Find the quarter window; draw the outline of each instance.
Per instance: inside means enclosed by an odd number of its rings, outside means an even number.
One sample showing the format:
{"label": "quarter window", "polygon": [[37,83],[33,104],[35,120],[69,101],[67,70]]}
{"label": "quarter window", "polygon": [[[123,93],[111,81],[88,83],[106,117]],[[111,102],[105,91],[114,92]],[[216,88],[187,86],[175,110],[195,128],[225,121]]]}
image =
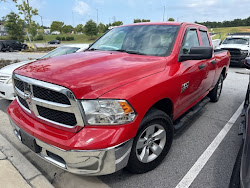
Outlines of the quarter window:
{"label": "quarter window", "polygon": [[207,34],[208,33],[204,31],[200,31],[201,38],[202,40],[203,46],[210,46],[209,40]]}

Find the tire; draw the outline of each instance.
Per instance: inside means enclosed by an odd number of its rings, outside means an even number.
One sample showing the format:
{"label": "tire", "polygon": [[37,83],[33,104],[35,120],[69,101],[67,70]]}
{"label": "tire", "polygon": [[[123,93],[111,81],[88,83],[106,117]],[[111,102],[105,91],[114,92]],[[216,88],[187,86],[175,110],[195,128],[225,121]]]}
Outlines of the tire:
{"label": "tire", "polygon": [[29,47],[25,45],[24,48],[24,50],[27,50],[28,48]]}
{"label": "tire", "polygon": [[172,121],[168,115],[162,111],[155,109],[151,109],[144,118],[134,139],[129,159],[128,164],[126,168],[130,172],[139,174],[140,173],[144,173],[152,170],[156,168],[163,160],[166,156],[170,149],[172,143],[173,137],[173,125]]}
{"label": "tire", "polygon": [[12,47],[9,47],[8,51],[11,52],[13,52],[14,51]]}
{"label": "tire", "polygon": [[210,91],[208,95],[211,100],[211,102],[217,102],[219,100],[221,93],[223,85],[223,75],[221,74],[218,81],[217,82],[214,88],[212,88],[214,89]]}

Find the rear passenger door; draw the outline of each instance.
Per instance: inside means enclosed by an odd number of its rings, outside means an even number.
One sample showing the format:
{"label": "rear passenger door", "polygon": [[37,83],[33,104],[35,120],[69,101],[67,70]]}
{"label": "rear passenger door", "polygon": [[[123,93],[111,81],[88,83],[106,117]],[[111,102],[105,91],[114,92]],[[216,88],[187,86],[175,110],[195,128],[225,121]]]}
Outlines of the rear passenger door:
{"label": "rear passenger door", "polygon": [[[217,63],[215,58],[213,54],[213,57],[210,59],[206,60],[206,68],[207,74],[205,75],[204,82],[204,90],[207,91],[212,87],[214,80],[215,73],[216,67],[216,63]],[[206,46],[206,47],[210,46],[211,47],[212,45],[208,37],[208,35],[209,35],[207,31],[201,28],[200,27],[199,32],[202,44],[202,46]]]}

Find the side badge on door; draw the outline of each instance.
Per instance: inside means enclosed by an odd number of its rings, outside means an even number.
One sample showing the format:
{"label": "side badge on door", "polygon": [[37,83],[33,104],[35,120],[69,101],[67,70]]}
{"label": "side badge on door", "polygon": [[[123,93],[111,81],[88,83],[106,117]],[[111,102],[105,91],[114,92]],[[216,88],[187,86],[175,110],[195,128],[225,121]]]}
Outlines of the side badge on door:
{"label": "side badge on door", "polygon": [[189,81],[187,82],[183,84],[182,83],[181,93],[183,93],[189,86]]}

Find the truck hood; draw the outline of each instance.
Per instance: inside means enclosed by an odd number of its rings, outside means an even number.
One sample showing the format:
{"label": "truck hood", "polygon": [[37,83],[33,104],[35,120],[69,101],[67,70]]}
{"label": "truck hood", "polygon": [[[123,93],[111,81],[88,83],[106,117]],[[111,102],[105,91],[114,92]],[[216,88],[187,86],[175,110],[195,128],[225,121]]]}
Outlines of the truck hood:
{"label": "truck hood", "polygon": [[250,49],[248,45],[236,44],[222,44],[221,43],[220,48],[229,48],[227,49],[234,48],[234,49],[237,48],[235,49],[245,50],[249,50]]}
{"label": "truck hood", "polygon": [[29,63],[33,61],[36,61],[34,60],[27,60],[29,61],[24,61],[16,63],[14,63],[10,65],[8,65],[6,66],[1,69],[0,68],[0,73],[2,73],[8,75],[12,75],[13,71],[17,68],[21,66]]}
{"label": "truck hood", "polygon": [[123,85],[164,70],[166,63],[166,58],[164,57],[147,56],[123,53],[123,52],[88,51],[86,52],[78,53],[55,57],[43,60],[39,60],[33,63],[21,67],[15,70],[15,73],[32,78],[60,85],[69,88],[75,95],[79,99],[88,99],[97,98],[103,94],[111,90]]}

